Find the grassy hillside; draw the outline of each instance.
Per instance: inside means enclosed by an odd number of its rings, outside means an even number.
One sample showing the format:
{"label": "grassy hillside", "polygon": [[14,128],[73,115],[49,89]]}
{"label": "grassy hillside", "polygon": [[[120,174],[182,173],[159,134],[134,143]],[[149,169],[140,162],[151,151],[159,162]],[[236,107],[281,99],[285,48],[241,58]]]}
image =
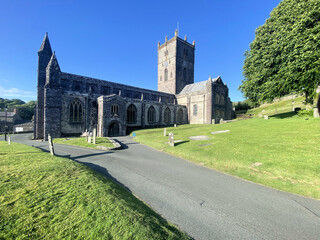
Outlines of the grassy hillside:
{"label": "grassy hillside", "polygon": [[[293,118],[272,118],[268,120],[258,118],[242,121],[238,121],[226,124],[208,125],[185,125],[167,129],[167,133],[173,132],[176,140],[182,140],[174,147],[170,147],[167,143],[169,138],[163,136],[163,129],[153,129],[136,131],[137,137],[137,141],[163,151],[208,167],[215,169],[252,181],[282,190],[320,199],[320,171],[319,152],[320,126],[320,119],[311,118],[308,120],[296,116]],[[210,138],[209,140],[195,141],[190,140],[188,136],[196,136],[198,135],[204,135]],[[219,130],[231,130],[229,132],[211,135],[211,132]]]}
{"label": "grassy hillside", "polygon": [[127,191],[103,176],[83,165],[64,158],[54,157],[37,149],[23,145],[14,143],[10,145],[0,141],[0,239],[189,239],[186,235],[167,222],[143,203]]}
{"label": "grassy hillside", "polygon": [[306,99],[305,98],[301,96],[296,97],[294,96],[288,96],[272,103],[264,104],[257,108],[251,109],[247,111],[247,114],[253,114],[257,117],[260,113],[264,115],[273,115],[283,113],[291,112],[293,108],[297,108],[306,109],[306,105],[302,102]]}

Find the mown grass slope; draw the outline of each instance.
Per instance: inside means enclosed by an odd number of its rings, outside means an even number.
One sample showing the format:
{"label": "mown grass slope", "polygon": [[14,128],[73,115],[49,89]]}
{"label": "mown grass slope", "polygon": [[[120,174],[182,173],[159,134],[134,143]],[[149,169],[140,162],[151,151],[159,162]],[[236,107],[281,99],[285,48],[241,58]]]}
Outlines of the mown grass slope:
{"label": "mown grass slope", "polygon": [[167,222],[142,202],[126,190],[85,166],[65,158],[54,157],[35,148],[15,143],[10,145],[0,141],[0,239],[188,239],[188,236],[181,232],[174,226]]}
{"label": "mown grass slope", "polygon": [[[169,137],[164,137],[162,128],[135,131],[137,135],[136,140],[137,141],[157,149],[214,169],[228,173],[251,181],[282,190],[315,198],[320,200],[320,160],[319,162],[320,119],[310,118],[308,121],[301,117],[295,116],[296,117],[283,119],[273,118],[266,120],[259,118],[234,122],[226,124],[206,125],[184,125],[176,127],[167,128],[167,134],[170,132],[174,133],[175,139],[183,141],[171,148],[167,143]],[[198,135],[204,135],[210,138],[209,140],[197,141],[190,140],[188,136],[196,136]],[[230,132],[211,135],[211,132],[220,130],[230,130]]]}
{"label": "mown grass slope", "polygon": [[293,108],[297,108],[306,109],[306,105],[304,103],[305,98],[301,96],[295,97],[297,96],[288,96],[284,98],[277,101],[272,102],[274,103],[268,103],[264,104],[257,108],[251,109],[250,109],[245,113],[249,114],[253,114],[257,117],[260,113],[264,115],[273,115],[283,113],[287,113],[293,110],[291,109]]}
{"label": "mown grass slope", "polygon": [[106,138],[104,137],[96,137],[96,144],[90,143],[89,144],[86,140],[86,137],[70,137],[68,138],[57,138],[53,139],[53,142],[56,143],[70,145],[84,147],[88,148],[97,149],[97,146],[101,146],[110,148],[115,146]]}

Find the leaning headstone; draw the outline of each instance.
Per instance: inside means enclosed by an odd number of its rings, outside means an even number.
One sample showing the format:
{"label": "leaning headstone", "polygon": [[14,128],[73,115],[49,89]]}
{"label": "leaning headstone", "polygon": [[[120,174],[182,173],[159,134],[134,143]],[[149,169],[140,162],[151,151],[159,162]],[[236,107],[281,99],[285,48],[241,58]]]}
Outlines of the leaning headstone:
{"label": "leaning headstone", "polygon": [[314,108],[313,111],[314,118],[319,118],[320,116],[320,114],[317,108]]}
{"label": "leaning headstone", "polygon": [[223,118],[220,119],[220,124],[223,124],[224,122]]}
{"label": "leaning headstone", "polygon": [[169,145],[173,147],[174,147],[174,134],[173,133],[169,133]]}
{"label": "leaning headstone", "polygon": [[54,148],[51,136],[49,133],[48,138],[48,142],[49,146],[50,154],[54,156],[55,155],[54,152]]}
{"label": "leaning headstone", "polygon": [[93,144],[96,144],[96,128],[94,128],[93,131]]}
{"label": "leaning headstone", "polygon": [[269,119],[268,115],[264,115],[264,119],[268,120]]}
{"label": "leaning headstone", "polygon": [[164,128],[164,136],[166,136],[166,128]]}
{"label": "leaning headstone", "polygon": [[88,136],[88,143],[91,143],[91,136]]}
{"label": "leaning headstone", "polygon": [[9,135],[8,139],[8,143],[10,146],[11,142],[11,137]]}

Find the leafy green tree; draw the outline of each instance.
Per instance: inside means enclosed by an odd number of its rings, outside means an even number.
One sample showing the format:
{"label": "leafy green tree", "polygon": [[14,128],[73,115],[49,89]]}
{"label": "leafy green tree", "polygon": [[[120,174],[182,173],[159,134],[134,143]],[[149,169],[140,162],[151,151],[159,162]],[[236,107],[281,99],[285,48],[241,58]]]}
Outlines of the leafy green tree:
{"label": "leafy green tree", "polygon": [[31,120],[34,114],[34,110],[36,103],[35,101],[29,101],[28,103],[21,105],[17,107],[18,111],[19,114],[21,118],[27,120]]}
{"label": "leafy green tree", "polygon": [[304,94],[307,103],[312,103],[315,95],[316,88],[320,83],[320,0],[283,0],[271,13],[265,24],[259,27],[256,31],[254,40],[250,45],[250,50],[245,52],[245,57],[243,69],[244,80],[239,88],[244,94],[244,96],[255,103],[267,101],[272,101],[274,98],[283,96],[293,92],[297,93]]}

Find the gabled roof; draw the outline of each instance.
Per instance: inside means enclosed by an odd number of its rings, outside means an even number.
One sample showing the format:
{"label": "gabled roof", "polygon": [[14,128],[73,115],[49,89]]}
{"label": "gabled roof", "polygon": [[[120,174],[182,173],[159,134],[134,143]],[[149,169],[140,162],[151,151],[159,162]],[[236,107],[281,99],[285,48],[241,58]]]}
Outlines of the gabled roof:
{"label": "gabled roof", "polygon": [[191,84],[186,85],[179,94],[184,94],[193,92],[202,91],[206,89],[206,85],[207,81],[201,81],[203,82],[199,82]]}
{"label": "gabled roof", "polygon": [[179,94],[185,94],[193,92],[202,91],[204,91],[206,89],[206,85],[209,80],[213,82],[211,83],[216,83],[223,84],[223,82],[220,76],[216,77],[218,78],[213,79],[212,80],[210,76],[208,80],[195,83],[186,85]]}
{"label": "gabled roof", "polygon": [[[7,117],[12,117],[17,114],[14,112],[7,112]],[[0,117],[5,117],[6,115],[6,113],[4,112],[0,112]]]}

